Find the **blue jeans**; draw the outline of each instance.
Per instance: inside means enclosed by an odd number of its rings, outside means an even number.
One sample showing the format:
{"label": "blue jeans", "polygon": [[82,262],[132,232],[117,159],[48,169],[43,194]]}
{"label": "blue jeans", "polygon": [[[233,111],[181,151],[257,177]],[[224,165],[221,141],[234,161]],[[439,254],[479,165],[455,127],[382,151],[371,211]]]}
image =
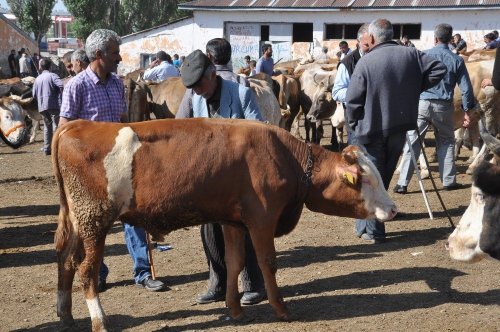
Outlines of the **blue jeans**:
{"label": "blue jeans", "polygon": [[[134,279],[136,283],[141,283],[146,278],[151,276],[151,269],[148,257],[146,234],[145,230],[143,228],[132,226],[126,223],[123,223],[125,239],[129,253],[133,260],[134,265],[133,269],[134,273]],[[108,268],[102,260],[99,274],[99,278],[105,280],[109,272]]]}
{"label": "blue jeans", "polygon": [[43,118],[44,126],[44,142],[43,151],[49,153],[51,152],[51,145],[53,134],[57,128],[59,121],[59,110],[55,109],[50,109],[40,112]]}
{"label": "blue jeans", "polygon": [[[375,138],[369,143],[363,145],[367,152],[369,158],[375,165],[381,176],[385,189],[387,190],[397,165],[397,163],[404,145],[406,132],[402,131],[391,134],[387,137],[382,137],[382,136]],[[385,238],[385,225],[375,219],[369,219],[367,220],[356,220],[356,233],[359,237],[364,233],[366,233],[372,237],[381,239]]]}
{"label": "blue jeans", "polygon": [[[443,185],[448,186],[456,183],[456,169],[454,159],[455,144],[454,131],[454,108],[452,102],[440,100],[420,100],[419,105],[419,111],[417,123],[418,129],[423,140],[429,127],[429,123],[433,124],[436,130],[435,135],[437,143],[437,154],[439,165],[439,171]],[[405,144],[401,165],[401,170],[398,182],[398,185],[407,186],[410,181],[415,169],[411,159],[410,147]],[[408,131],[411,144],[416,158],[420,155],[421,147],[416,131]]]}

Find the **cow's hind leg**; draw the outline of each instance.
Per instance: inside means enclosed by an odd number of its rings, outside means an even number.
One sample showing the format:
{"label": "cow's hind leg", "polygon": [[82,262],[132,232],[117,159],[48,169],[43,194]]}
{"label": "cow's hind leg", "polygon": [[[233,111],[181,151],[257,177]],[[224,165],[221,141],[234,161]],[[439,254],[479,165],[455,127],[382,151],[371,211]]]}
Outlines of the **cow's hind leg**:
{"label": "cow's hind leg", "polygon": [[225,260],[227,271],[226,305],[228,307],[231,318],[240,321],[249,321],[252,319],[244,315],[240,302],[238,287],[238,277],[244,266],[245,256],[245,250],[244,246],[245,240],[244,228],[237,226],[225,225],[223,226],[225,249]]}
{"label": "cow's hind leg", "polygon": [[274,229],[264,228],[266,229],[257,228],[253,228],[249,230],[258,261],[259,266],[261,269],[265,283],[266,290],[269,302],[278,318],[286,321],[290,320],[290,316],[279,291],[276,280],[277,265],[276,260],[276,253],[274,243]]}
{"label": "cow's hind leg", "polygon": [[85,239],[83,242],[85,256],[79,268],[79,274],[90,315],[92,323],[92,331],[106,331],[105,324],[105,315],[99,300],[98,291],[98,280],[99,270],[103,257],[104,246],[105,238],[97,240],[93,238]]}

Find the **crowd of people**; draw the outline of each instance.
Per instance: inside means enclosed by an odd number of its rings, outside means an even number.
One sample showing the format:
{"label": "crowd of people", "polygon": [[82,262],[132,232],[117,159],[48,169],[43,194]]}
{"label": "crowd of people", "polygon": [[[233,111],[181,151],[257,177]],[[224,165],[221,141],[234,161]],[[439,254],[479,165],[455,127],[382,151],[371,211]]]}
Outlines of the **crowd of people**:
{"label": "crowd of people", "polygon": [[[447,24],[438,24],[434,31],[435,47],[425,52],[417,51],[405,35],[397,42],[393,40],[393,26],[387,19],[378,19],[361,26],[357,35],[358,47],[352,51],[346,42],[341,42],[338,58],[340,62],[332,91],[333,98],[344,105],[348,127],[348,143],[362,146],[380,172],[385,188],[389,187],[397,162],[403,150],[403,168],[394,192],[404,195],[414,169],[409,161],[410,149],[418,153],[417,136],[424,135],[430,123],[437,128],[439,172],[445,190],[462,188],[456,181],[456,169],[454,164],[453,123],[453,95],[456,84],[460,87],[464,112],[464,126],[469,124],[468,112],[475,106],[471,84],[463,59],[456,54],[466,49],[466,42]],[[38,68],[32,94],[45,121],[43,153],[50,156],[52,136],[56,128],[76,119],[109,122],[126,122],[127,108],[123,83],[115,73],[120,62],[120,37],[112,30],[98,29],[89,35],[83,48],[66,54],[61,58],[70,76],[64,80],[50,70],[51,60],[47,58],[28,57],[24,49],[9,56],[9,65],[13,76],[23,76],[35,61]],[[231,45],[226,39],[216,38],[209,41],[204,52],[197,50],[185,57],[171,56],[163,51],[157,51],[155,58],[144,72],[144,79],[158,82],[170,77],[180,77],[187,89],[175,118],[236,118],[263,121],[256,98],[246,79],[234,73],[228,65],[231,59]],[[201,239],[208,263],[209,277],[207,290],[195,298],[201,304],[225,300],[227,270],[224,261],[224,235],[220,224],[206,224],[201,227]],[[150,291],[160,291],[167,287],[159,280],[153,280],[148,255],[147,235],[144,229],[123,223],[125,241],[133,263],[133,275],[136,284]],[[243,287],[242,304],[257,304],[266,298],[263,278],[247,231],[245,267],[241,276]],[[376,220],[356,220],[356,235],[370,243],[381,243],[386,239],[385,225]],[[260,73],[275,74],[272,45],[263,44],[261,57],[257,61],[245,56],[245,66],[253,74]],[[103,292],[107,287],[106,281],[109,269],[102,261],[100,268],[98,287]],[[499,81],[497,60],[493,82]],[[488,37],[488,43],[498,42],[498,32],[493,40]],[[322,48],[323,57],[327,57],[328,48]],[[405,147],[407,134],[411,145]],[[491,80],[483,85],[492,85]]]}
{"label": "crowd of people", "polygon": [[23,78],[29,76],[36,77],[38,76],[38,72],[40,56],[36,52],[30,56],[29,50],[25,48],[21,48],[16,54],[16,50],[12,49],[9,54],[8,59],[9,68],[11,73],[11,77],[18,77]]}

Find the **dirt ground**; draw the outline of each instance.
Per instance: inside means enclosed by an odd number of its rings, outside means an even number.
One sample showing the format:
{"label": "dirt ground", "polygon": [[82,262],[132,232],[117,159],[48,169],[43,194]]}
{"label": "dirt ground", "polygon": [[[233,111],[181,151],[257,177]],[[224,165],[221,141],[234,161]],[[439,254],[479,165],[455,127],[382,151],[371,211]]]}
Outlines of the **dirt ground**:
{"label": "dirt ground", "polygon": [[[357,331],[500,331],[500,263],[489,259],[473,265],[451,261],[444,247],[446,239],[451,230],[429,179],[425,181],[435,220],[429,219],[417,182],[413,179],[407,195],[392,194],[398,206],[407,215],[387,223],[388,242],[376,245],[365,244],[353,234],[354,220],[313,213],[305,209],[297,228],[289,235],[275,240],[279,266],[277,280],[289,309],[296,319],[292,323],[277,322],[267,301],[244,309],[256,319],[248,325],[234,325],[220,318],[227,314],[223,302],[197,306],[195,294],[205,291],[208,275],[198,227],[179,230],[167,236],[166,243],[173,246],[173,250],[154,253],[157,275],[170,288],[165,292],[151,293],[134,285],[131,271],[132,263],[125,246],[121,224],[116,224],[106,241],[106,261],[111,270],[108,279],[109,289],[100,296],[111,331]],[[41,132],[37,142],[15,151],[0,145],[0,279],[4,283],[0,290],[0,331],[60,330],[56,309],[57,274],[53,241],[58,211],[58,193],[51,169],[51,160],[40,151]],[[454,222],[458,223],[469,202],[470,188],[452,192],[440,192]],[[77,331],[89,331],[91,323],[77,276],[74,283],[73,310]],[[465,162],[470,152],[465,150],[458,162],[458,182],[470,184],[470,176],[465,174]],[[432,164],[431,170],[436,171],[438,165]]]}

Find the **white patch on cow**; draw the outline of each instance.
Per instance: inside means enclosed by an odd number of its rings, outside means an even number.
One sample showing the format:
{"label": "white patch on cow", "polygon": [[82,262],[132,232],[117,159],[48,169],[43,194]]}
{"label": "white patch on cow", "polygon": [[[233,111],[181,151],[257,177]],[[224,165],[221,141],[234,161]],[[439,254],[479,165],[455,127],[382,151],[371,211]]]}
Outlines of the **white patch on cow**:
{"label": "white patch on cow", "polygon": [[374,217],[381,221],[386,221],[394,218],[397,212],[397,207],[385,189],[383,183],[381,176],[375,166],[367,156],[363,152],[359,151],[357,154],[359,164],[362,169],[362,177],[361,194],[364,201],[365,208],[368,212],[370,214],[368,218]]}
{"label": "white patch on cow", "polygon": [[128,210],[134,194],[132,179],[133,163],[135,152],[140,148],[141,144],[138,137],[130,127],[125,127],[119,130],[118,135],[115,140],[115,144],[112,150],[104,159],[104,165],[108,182],[107,188],[108,192],[108,198],[121,214]]}
{"label": "white patch on cow", "polygon": [[104,319],[104,313],[98,297],[97,297],[90,299],[86,299],[86,301],[92,321],[96,319],[101,321],[102,323]]}
{"label": "white patch on cow", "polygon": [[451,258],[458,261],[475,262],[480,260],[487,255],[480,249],[479,241],[483,226],[482,222],[483,218],[485,203],[482,191],[477,187],[473,185],[471,188],[471,199],[470,204],[461,219],[455,230],[449,237],[447,246]]}

